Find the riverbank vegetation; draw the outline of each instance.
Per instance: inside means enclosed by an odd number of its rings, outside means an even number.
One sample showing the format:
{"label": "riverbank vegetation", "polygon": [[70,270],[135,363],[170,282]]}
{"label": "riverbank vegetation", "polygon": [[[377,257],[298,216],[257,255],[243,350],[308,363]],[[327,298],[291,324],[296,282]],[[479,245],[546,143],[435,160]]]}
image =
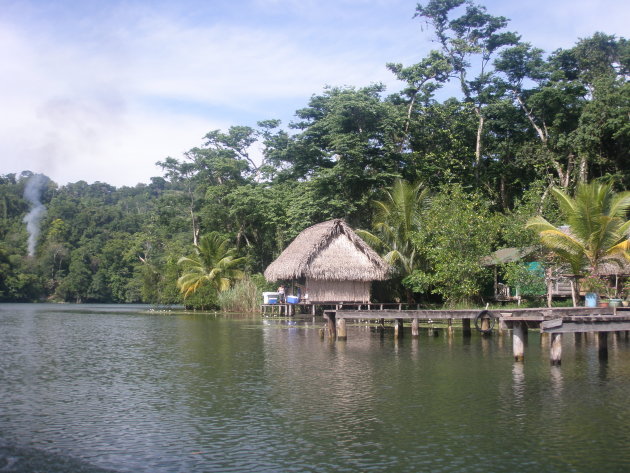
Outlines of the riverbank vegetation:
{"label": "riverbank vegetation", "polygon": [[[25,191],[33,173],[0,175],[0,301],[143,302],[158,304],[183,303],[199,307],[215,306],[229,296],[217,290],[229,288],[249,294],[266,288],[259,274],[305,227],[334,218],[343,218],[354,228],[372,232],[400,266],[396,279],[373,289],[377,299],[454,304],[479,297],[492,287],[492,274],[479,260],[498,248],[534,245],[538,236],[524,227],[533,216],[543,216],[552,226],[566,223],[551,189],[557,188],[570,195],[579,183],[596,180],[619,192],[630,186],[630,45],[626,39],[599,33],[577,40],[573,48],[544,51],[509,29],[509,20],[492,15],[475,2],[433,0],[419,4],[414,21],[434,32],[437,49],[418,57],[418,63],[386,65],[401,82],[401,91],[388,91],[381,83],[363,87],[332,86],[314,94],[288,125],[273,119],[211,131],[180,158],[156,157],[163,174],[134,187],[117,188],[102,182],[60,185],[39,176],[35,202]],[[235,286],[237,272],[228,277],[229,285],[199,284],[193,292],[192,269],[210,232],[227,244],[233,268],[252,276]],[[395,207],[405,184],[418,204],[410,213]],[[46,210],[30,214],[38,201]],[[29,252],[29,231],[34,245]]]}

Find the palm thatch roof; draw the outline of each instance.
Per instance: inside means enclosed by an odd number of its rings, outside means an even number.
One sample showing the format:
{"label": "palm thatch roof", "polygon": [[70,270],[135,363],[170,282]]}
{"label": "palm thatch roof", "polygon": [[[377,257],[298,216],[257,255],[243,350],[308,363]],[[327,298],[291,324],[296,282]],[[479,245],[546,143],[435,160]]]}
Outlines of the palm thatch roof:
{"label": "palm thatch roof", "polygon": [[625,276],[630,275],[630,262],[620,258],[615,259],[611,259],[607,260],[599,266],[597,273],[603,276],[614,276],[612,275]]}
{"label": "palm thatch roof", "polygon": [[491,266],[513,262],[522,260],[535,252],[536,248],[532,246],[528,247],[520,248],[506,248],[500,249],[487,256],[483,257],[480,262],[484,266]]}
{"label": "palm thatch roof", "polygon": [[300,233],[295,239],[264,272],[265,278],[270,281],[297,279],[304,277],[325,280],[347,280],[362,281],[385,280],[390,266],[373,250],[341,219],[335,219],[311,226]]}

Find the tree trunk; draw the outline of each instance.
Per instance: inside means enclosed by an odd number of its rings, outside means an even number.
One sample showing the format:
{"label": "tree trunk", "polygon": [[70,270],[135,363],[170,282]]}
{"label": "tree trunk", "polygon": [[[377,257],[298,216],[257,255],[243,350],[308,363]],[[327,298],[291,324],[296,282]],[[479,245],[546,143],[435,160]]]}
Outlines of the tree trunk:
{"label": "tree trunk", "polygon": [[482,136],[484,125],[484,118],[479,107],[475,107],[475,111],[479,119],[477,133],[475,151],[475,178],[477,182],[479,182],[480,176],[480,170],[482,159],[481,160],[482,150]]}
{"label": "tree trunk", "polygon": [[571,280],[571,287],[572,297],[573,307],[578,307],[579,299],[579,295],[578,278],[577,276],[573,276]]}

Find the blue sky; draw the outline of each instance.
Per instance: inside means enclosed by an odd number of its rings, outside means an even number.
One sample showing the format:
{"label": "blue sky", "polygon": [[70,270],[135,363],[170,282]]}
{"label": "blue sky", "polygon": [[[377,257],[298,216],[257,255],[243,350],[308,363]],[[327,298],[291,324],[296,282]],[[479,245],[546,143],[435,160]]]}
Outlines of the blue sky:
{"label": "blue sky", "polygon": [[[290,121],[295,110],[306,105],[311,94],[320,93],[325,85],[363,86],[380,81],[392,92],[400,86],[385,68],[386,61],[411,64],[420,60],[433,46],[429,33],[414,16],[416,2],[399,0],[170,0],[47,0],[0,0],[0,104],[0,174],[28,170],[46,174],[60,184],[82,180],[93,182],[99,180],[118,186],[136,184],[162,174],[154,164],[168,156],[180,158],[183,152],[201,144],[204,133],[234,125],[253,125],[260,120],[275,118]],[[510,17],[510,27],[526,40],[548,51],[570,46],[597,31],[629,37],[630,1],[543,0],[517,1],[481,0],[491,14]]]}

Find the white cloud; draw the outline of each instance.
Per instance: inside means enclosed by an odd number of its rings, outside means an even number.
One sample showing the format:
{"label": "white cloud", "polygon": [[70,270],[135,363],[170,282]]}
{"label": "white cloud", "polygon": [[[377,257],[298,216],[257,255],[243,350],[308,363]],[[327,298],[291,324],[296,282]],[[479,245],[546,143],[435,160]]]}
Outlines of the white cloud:
{"label": "white cloud", "polygon": [[[397,85],[384,66],[386,61],[411,63],[421,58],[432,47],[418,20],[411,20],[416,5],[402,0],[391,1],[345,0],[333,1],[255,0],[244,3],[255,12],[227,12],[192,3],[169,4],[169,10],[149,3],[121,3],[109,8],[83,11],[74,19],[50,17],[51,11],[40,12],[41,5],[34,2],[0,23],[1,101],[7,113],[0,114],[0,173],[28,170],[45,173],[60,183],[79,180],[108,182],[115,185],[135,184],[161,172],[152,164],[166,156],[180,157],[184,151],[200,144],[202,135],[211,130],[278,116],[279,104],[289,107],[280,118],[287,118],[325,85],[363,86],[376,82],[386,82],[391,90]],[[599,8],[587,0],[519,3],[488,0],[488,12],[512,17],[511,27],[524,34],[524,39],[548,50],[571,46],[579,36],[586,36],[597,30],[622,34],[629,9],[622,1],[610,0]]]}

